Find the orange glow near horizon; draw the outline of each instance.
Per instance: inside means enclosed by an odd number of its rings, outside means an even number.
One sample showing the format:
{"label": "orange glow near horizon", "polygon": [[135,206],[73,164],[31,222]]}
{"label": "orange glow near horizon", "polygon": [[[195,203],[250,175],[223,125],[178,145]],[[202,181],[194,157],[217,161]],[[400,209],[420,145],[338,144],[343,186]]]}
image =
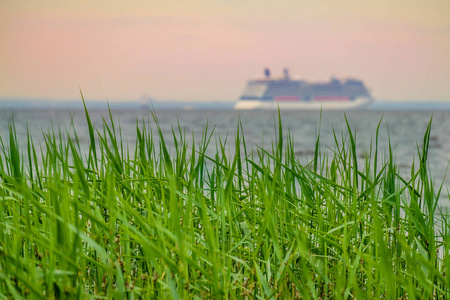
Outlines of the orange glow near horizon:
{"label": "orange glow near horizon", "polygon": [[268,1],[262,2],[254,0],[242,1],[134,1],[133,5],[115,1],[79,1],[68,4],[56,0],[44,1],[4,0],[0,5],[0,98],[79,99],[79,87],[89,99],[136,100],[144,94],[159,99],[194,100],[236,100],[247,80],[259,74],[264,67],[271,67],[273,74],[281,73],[282,68],[289,66],[291,73],[307,80],[325,79],[331,75],[357,77],[365,81],[377,99],[408,100],[450,100],[450,17],[450,1],[440,0],[429,2],[416,0],[372,1]]}

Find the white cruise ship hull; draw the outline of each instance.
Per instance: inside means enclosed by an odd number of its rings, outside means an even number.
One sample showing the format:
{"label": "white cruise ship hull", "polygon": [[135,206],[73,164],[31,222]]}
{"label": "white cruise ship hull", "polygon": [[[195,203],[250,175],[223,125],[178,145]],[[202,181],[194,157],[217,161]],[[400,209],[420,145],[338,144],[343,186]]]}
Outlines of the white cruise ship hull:
{"label": "white cruise ship hull", "polygon": [[318,100],[308,101],[272,101],[250,100],[239,100],[235,105],[236,110],[307,110],[346,110],[363,108],[372,102],[372,99],[368,97],[360,97],[353,100],[344,101],[334,100],[326,100],[322,101]]}

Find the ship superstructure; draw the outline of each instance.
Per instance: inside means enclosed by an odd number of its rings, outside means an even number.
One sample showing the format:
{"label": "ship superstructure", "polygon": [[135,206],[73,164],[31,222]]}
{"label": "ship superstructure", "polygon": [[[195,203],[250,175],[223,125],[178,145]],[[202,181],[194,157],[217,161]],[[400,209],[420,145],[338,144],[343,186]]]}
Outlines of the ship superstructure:
{"label": "ship superstructure", "polygon": [[257,79],[248,81],[247,85],[240,99],[236,105],[236,109],[275,109],[279,108],[300,109],[337,109],[358,107],[371,101],[372,97],[362,81],[357,79],[351,79],[341,80],[334,78],[327,82],[309,82],[302,80],[292,79],[287,69],[284,70],[284,76],[277,78],[272,78],[269,69],[265,69],[265,77],[261,79]]}

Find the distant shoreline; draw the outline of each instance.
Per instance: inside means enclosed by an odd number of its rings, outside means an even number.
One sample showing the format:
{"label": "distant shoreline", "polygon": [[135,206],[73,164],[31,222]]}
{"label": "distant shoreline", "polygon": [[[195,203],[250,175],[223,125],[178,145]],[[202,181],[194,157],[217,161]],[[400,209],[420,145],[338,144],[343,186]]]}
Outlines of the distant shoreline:
{"label": "distant shoreline", "polygon": [[[94,100],[92,101],[86,101],[86,106],[90,109],[108,109],[108,105],[112,109],[132,109],[183,110],[234,110],[235,101],[180,101],[168,100],[164,101],[160,100],[150,101],[135,100],[125,101],[106,101]],[[0,99],[0,109],[4,110],[7,109],[47,109],[60,110],[75,109],[73,110],[83,109],[83,102],[81,100],[65,100],[27,99]],[[414,110],[450,110],[450,101],[387,101],[375,101],[367,106],[359,110]]]}

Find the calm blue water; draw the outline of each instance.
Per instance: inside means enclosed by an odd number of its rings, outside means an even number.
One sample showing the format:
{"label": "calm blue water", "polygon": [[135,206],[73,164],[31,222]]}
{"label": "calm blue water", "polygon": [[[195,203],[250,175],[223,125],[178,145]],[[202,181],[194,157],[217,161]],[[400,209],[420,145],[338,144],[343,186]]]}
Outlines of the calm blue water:
{"label": "calm blue water", "polygon": [[[367,154],[378,124],[381,120],[379,147],[382,153],[387,153],[387,144],[389,138],[395,152],[396,161],[401,172],[408,176],[413,161],[417,162],[417,147],[421,147],[423,138],[428,123],[433,117],[429,156],[430,172],[435,175],[436,185],[443,181],[450,157],[450,111],[403,111],[399,110],[383,111],[371,110],[369,111],[351,111],[346,114],[350,125],[356,136],[357,150],[362,158]],[[275,125],[278,121],[277,113],[269,111],[253,111],[239,112],[231,110],[196,110],[192,111],[172,110],[157,110],[156,115],[169,146],[173,147],[171,140],[172,128],[177,129],[179,123],[188,140],[199,141],[208,122],[210,131],[215,128],[210,151],[215,152],[215,144],[219,138],[223,141],[227,140],[228,150],[232,152],[234,139],[239,118],[242,121],[247,147],[257,150],[257,145],[270,150],[277,133]],[[14,120],[20,144],[25,148],[27,127],[37,145],[43,142],[43,133],[61,128],[64,133],[71,125],[75,127],[83,149],[87,149],[89,139],[83,110],[41,110],[14,109],[16,110],[0,110],[0,135],[4,143],[8,142],[8,126]],[[343,112],[323,112],[321,117],[318,111],[310,112],[286,111],[281,113],[284,135],[289,131],[294,140],[295,150],[301,160],[306,162],[313,156],[316,139],[320,128],[321,150],[334,149],[333,129],[339,139],[343,135],[348,138],[344,114]],[[123,138],[132,149],[135,143],[136,121],[145,121],[152,129],[156,128],[150,111],[146,109],[112,110],[116,126],[120,125]],[[90,115],[97,128],[101,129],[103,117],[110,119],[106,110],[91,110]],[[442,206],[450,207],[447,195],[442,201]],[[445,181],[445,196],[450,183],[448,177]]]}

